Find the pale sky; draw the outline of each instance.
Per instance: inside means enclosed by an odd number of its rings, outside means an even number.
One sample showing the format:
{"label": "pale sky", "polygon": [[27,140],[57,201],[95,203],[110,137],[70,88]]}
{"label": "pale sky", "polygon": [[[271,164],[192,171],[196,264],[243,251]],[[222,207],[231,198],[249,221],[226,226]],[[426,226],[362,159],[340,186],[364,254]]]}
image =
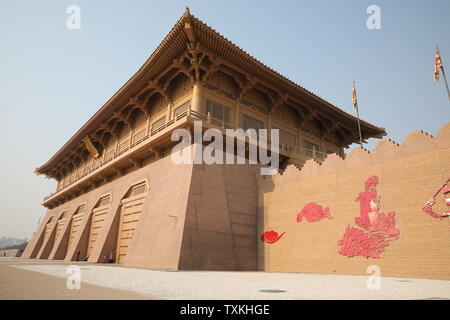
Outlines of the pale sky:
{"label": "pale sky", "polygon": [[[35,1],[3,0],[0,4],[0,38],[2,42],[0,53],[0,103],[2,147],[0,177],[0,236],[30,237],[37,228],[38,221],[47,211],[41,205],[44,196],[55,190],[55,182],[33,174],[34,169],[47,161],[142,65],[183,13],[186,5],[190,6],[191,13],[270,67],[348,112],[353,113],[351,98],[352,81],[356,81],[361,118],[386,129],[390,138],[401,144],[409,132],[422,129],[434,135],[450,118],[450,107],[443,81],[433,83],[434,45],[439,44],[444,65],[450,71],[449,19],[450,1],[365,0],[293,1],[236,0],[218,1],[205,0],[135,1],[50,0]],[[81,30],[69,30],[66,26],[68,5],[78,5],[81,10]],[[366,25],[368,6],[374,4],[381,8],[381,30],[369,30]],[[378,141],[372,138],[367,148],[372,149]]]}

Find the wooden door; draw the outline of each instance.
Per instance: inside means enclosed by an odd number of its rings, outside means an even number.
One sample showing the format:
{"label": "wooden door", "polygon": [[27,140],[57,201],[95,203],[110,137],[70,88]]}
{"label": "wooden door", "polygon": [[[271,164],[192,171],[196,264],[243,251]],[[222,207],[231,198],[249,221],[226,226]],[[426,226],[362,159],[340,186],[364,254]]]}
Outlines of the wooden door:
{"label": "wooden door", "polygon": [[100,200],[97,205],[93,210],[92,214],[92,218],[88,244],[87,256],[89,257],[96,242],[98,235],[102,229],[109,207],[110,197],[108,196],[101,199]]}
{"label": "wooden door", "polygon": [[53,224],[53,216],[46,225],[45,229],[44,238],[44,244],[50,236],[52,230]]}
{"label": "wooden door", "polygon": [[64,217],[60,219],[59,219],[56,226],[56,232],[54,241],[54,245],[55,245],[62,235],[64,226],[66,221],[65,217]]}
{"label": "wooden door", "polygon": [[68,250],[70,250],[75,243],[74,243],[83,218],[83,213],[79,212],[71,217],[71,225],[69,239],[68,246]]}
{"label": "wooden door", "polygon": [[141,214],[143,210],[144,202],[146,197],[142,194],[146,192],[146,184],[140,184],[132,188],[128,197],[122,200],[119,225],[116,259],[117,263],[121,264],[126,256],[136,228]]}
{"label": "wooden door", "polygon": [[89,238],[88,249],[87,256],[91,256],[90,255],[95,244],[99,233],[100,233],[104,224],[105,217],[107,213],[107,209],[102,209],[104,210],[94,211],[93,214]]}
{"label": "wooden door", "polygon": [[141,200],[137,200],[125,203],[122,205],[121,212],[119,232],[119,240],[117,254],[117,263],[123,263],[123,258],[127,255],[129,246],[132,239],[141,213],[143,208],[144,203],[144,199],[139,199]]}

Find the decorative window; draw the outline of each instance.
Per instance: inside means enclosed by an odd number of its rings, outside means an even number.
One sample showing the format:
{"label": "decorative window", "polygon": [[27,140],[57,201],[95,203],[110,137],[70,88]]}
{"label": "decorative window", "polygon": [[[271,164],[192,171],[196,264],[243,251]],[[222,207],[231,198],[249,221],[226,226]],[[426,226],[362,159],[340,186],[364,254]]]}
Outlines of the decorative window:
{"label": "decorative window", "polygon": [[99,158],[95,158],[97,159],[94,159],[92,167],[94,168],[92,169],[95,169],[99,167],[100,165],[100,163],[101,159]]}
{"label": "decorative window", "polygon": [[84,204],[82,205],[78,208],[76,214],[75,212],[76,216],[78,214],[82,214],[84,213],[86,209],[86,205]]}
{"label": "decorative window", "polygon": [[132,187],[130,197],[136,196],[138,195],[146,192],[146,186],[145,182],[140,184],[139,184]]}
{"label": "decorative window", "polygon": [[249,128],[257,130],[262,129],[264,128],[264,123],[261,121],[253,118],[246,115],[243,115],[243,120],[244,130],[251,129]]}
{"label": "decorative window", "polygon": [[114,150],[113,150],[109,152],[105,155],[105,161],[108,161],[114,158]]}
{"label": "decorative window", "polygon": [[296,145],[296,139],[295,135],[292,134],[283,130],[279,129],[279,137],[280,141],[282,144],[291,145]]}
{"label": "decorative window", "polygon": [[135,134],[133,136],[132,143],[135,143],[141,139],[145,136],[145,128],[143,128],[143,129],[139,131]]}
{"label": "decorative window", "polygon": [[108,194],[108,196],[101,198],[96,207],[96,208],[103,207],[109,205],[110,201],[110,197]]}
{"label": "decorative window", "polygon": [[305,149],[305,155],[313,157],[313,150],[315,151],[319,151],[319,145],[313,143],[306,140],[304,140],[304,144],[303,146]]}
{"label": "decorative window", "polygon": [[124,151],[128,146],[128,139],[127,141],[120,143],[118,147],[118,153],[120,153]]}
{"label": "decorative window", "polygon": [[230,109],[227,107],[219,104],[210,100],[207,100],[207,106],[206,110],[207,114],[210,113],[211,117],[224,122],[229,123],[230,121]]}
{"label": "decorative window", "polygon": [[77,175],[77,170],[75,167],[70,174],[70,183],[71,183],[75,181],[76,181],[77,178],[76,173]]}
{"label": "decorative window", "polygon": [[190,100],[180,105],[182,106],[177,107],[174,111],[174,115],[175,119],[177,117],[184,112],[188,110],[188,108],[190,105],[191,101]]}
{"label": "decorative window", "polygon": [[152,123],[151,127],[151,131],[154,131],[162,127],[165,123],[166,118],[164,117],[163,117],[158,120]]}
{"label": "decorative window", "polygon": [[131,121],[132,123],[132,127],[136,129],[137,128],[146,123],[146,115],[142,111],[138,109],[134,109],[132,113]]}

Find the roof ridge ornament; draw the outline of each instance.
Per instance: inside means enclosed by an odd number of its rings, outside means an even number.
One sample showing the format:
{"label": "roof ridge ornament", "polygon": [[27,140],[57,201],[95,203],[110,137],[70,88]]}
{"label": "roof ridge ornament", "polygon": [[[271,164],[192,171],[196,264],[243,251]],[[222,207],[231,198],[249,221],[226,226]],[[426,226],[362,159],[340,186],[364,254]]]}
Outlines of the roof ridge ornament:
{"label": "roof ridge ornament", "polygon": [[185,11],[183,15],[185,17],[191,16],[189,7],[187,5],[185,8]]}
{"label": "roof ridge ornament", "polygon": [[192,26],[192,22],[193,20],[188,7],[187,6],[185,12],[183,15],[184,27],[184,31],[190,43],[191,42],[192,43],[196,41],[196,39]]}

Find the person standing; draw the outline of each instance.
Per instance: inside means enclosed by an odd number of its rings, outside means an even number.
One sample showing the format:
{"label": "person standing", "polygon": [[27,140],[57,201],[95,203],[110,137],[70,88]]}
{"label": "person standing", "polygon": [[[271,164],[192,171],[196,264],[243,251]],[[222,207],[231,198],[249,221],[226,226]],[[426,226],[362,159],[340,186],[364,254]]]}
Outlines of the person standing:
{"label": "person standing", "polygon": [[111,250],[108,261],[108,263],[114,263],[114,254],[113,250]]}

